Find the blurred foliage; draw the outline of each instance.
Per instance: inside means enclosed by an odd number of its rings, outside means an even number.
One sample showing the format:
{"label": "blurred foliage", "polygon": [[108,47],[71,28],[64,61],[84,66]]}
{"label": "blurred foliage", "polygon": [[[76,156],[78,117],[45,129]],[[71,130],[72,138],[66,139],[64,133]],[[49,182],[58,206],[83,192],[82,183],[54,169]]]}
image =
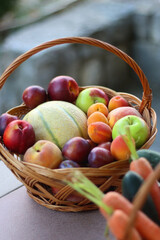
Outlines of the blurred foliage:
{"label": "blurred foliage", "polygon": [[8,12],[13,11],[16,7],[18,0],[0,0],[0,17],[2,17]]}

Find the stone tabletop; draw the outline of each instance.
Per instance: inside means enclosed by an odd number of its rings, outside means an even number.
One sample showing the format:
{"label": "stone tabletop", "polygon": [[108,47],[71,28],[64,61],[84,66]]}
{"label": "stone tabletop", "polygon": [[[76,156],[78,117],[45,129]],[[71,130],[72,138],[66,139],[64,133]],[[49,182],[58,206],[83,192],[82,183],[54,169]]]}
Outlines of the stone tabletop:
{"label": "stone tabletop", "polygon": [[61,212],[48,209],[40,205],[30,198],[27,194],[25,187],[20,187],[19,189],[1,198],[0,199],[0,239],[3,240],[9,239],[7,240],[33,240],[37,239],[42,240],[79,240],[83,239],[90,240],[104,240],[106,239],[104,235],[106,221],[105,220],[98,210],[83,212],[74,213],[70,212]]}

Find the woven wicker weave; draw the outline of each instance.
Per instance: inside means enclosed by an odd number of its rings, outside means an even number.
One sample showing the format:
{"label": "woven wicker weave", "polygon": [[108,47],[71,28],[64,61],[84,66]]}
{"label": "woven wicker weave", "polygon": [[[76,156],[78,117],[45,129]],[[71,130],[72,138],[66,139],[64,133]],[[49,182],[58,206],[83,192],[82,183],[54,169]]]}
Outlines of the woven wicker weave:
{"label": "woven wicker weave", "polygon": [[[75,212],[80,211],[96,209],[96,206],[88,200],[79,198],[76,202],[69,201],[68,196],[74,192],[75,195],[79,195],[75,192],[67,185],[65,185],[63,181],[66,175],[69,174],[72,169],[50,169],[22,162],[17,155],[13,154],[6,149],[2,142],[0,145],[0,158],[6,165],[25,186],[30,197],[40,204],[50,209],[62,211],[71,211]],[[0,78],[0,88],[2,88],[6,80],[17,67],[33,55],[43,50],[57,45],[69,43],[74,44],[83,44],[95,46],[111,52],[119,57],[127,63],[135,72],[138,76],[143,88],[143,95],[142,100],[133,95],[127,93],[117,92],[105,87],[99,86],[95,86],[105,91],[108,96],[111,97],[116,95],[120,95],[127,99],[127,101],[137,109],[138,109],[147,123],[150,129],[150,135],[149,140],[141,147],[146,149],[151,146],[155,139],[157,131],[156,126],[157,120],[155,111],[151,108],[152,96],[152,92],[149,86],[148,80],[141,69],[134,60],[125,53],[117,48],[105,42],[96,39],[85,37],[72,37],[70,38],[64,38],[51,41],[42,44],[32,49],[15,59],[4,72]],[[104,192],[106,192],[110,190],[121,191],[121,181],[122,177],[128,170],[129,165],[128,161],[117,161],[97,169],[91,168],[80,168],[80,170]],[[23,104],[9,110],[8,113],[19,116],[20,117],[28,112],[30,110]],[[51,187],[54,187],[60,189],[55,195],[52,194]],[[81,90],[86,88],[90,86],[81,87]]]}

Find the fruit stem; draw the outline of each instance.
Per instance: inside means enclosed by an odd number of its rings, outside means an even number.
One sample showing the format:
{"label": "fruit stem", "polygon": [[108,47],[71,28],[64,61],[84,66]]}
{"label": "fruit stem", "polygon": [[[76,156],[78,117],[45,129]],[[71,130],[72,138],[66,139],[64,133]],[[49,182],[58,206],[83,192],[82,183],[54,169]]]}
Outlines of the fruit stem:
{"label": "fruit stem", "polygon": [[111,215],[113,213],[113,209],[105,204],[104,204],[102,200],[104,195],[104,193],[93,183],[86,177],[85,177],[83,173],[78,170],[73,170],[66,178],[65,182],[82,195],[87,198],[98,206],[104,209],[108,215]]}

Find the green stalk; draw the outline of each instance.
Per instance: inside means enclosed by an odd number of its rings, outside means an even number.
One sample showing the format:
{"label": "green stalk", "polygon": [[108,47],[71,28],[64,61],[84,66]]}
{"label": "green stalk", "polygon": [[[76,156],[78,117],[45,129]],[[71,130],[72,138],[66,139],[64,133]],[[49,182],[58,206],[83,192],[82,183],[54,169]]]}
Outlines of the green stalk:
{"label": "green stalk", "polygon": [[125,135],[120,133],[123,139],[127,145],[131,153],[131,159],[133,160],[137,160],[139,158],[137,153],[136,150],[135,145],[132,140],[132,136],[130,130],[130,128],[126,126],[125,131]]}
{"label": "green stalk", "polygon": [[102,200],[104,196],[104,193],[93,183],[86,177],[85,178],[84,174],[77,170],[73,170],[71,174],[67,176],[65,182],[74,189],[82,195],[87,198],[98,206],[104,209],[108,215],[111,215],[113,213],[113,209],[105,204],[104,204]]}

